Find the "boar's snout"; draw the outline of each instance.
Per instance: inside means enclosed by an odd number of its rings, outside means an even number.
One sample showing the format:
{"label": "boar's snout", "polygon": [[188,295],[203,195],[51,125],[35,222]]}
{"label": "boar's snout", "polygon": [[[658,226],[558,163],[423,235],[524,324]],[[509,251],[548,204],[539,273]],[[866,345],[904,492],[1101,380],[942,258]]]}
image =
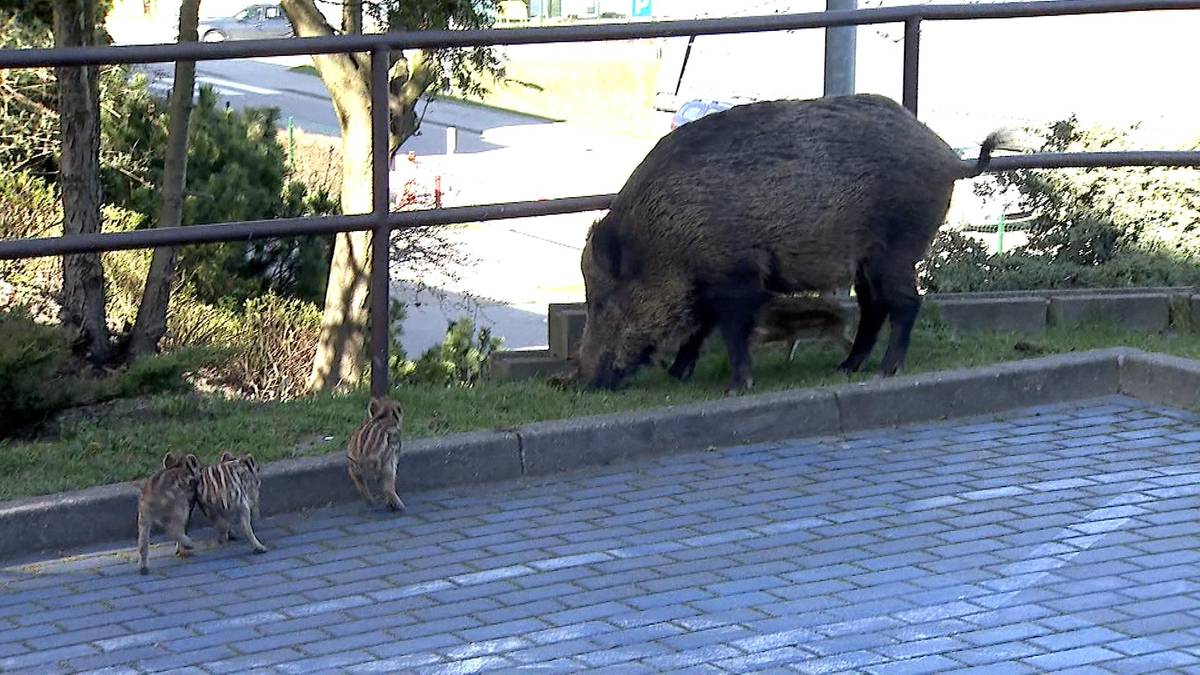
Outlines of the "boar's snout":
{"label": "boar's snout", "polygon": [[621,374],[614,365],[614,358],[612,353],[605,353],[594,360],[586,367],[581,369],[581,380],[587,388],[592,389],[615,390],[621,379]]}

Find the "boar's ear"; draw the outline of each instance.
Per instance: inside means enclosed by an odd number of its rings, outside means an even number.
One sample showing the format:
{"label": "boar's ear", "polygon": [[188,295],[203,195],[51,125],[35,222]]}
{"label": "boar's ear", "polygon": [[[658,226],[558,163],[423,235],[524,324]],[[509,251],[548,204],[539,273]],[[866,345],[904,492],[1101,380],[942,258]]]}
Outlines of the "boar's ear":
{"label": "boar's ear", "polygon": [[639,266],[638,257],[631,248],[623,245],[615,228],[605,220],[601,220],[593,229],[591,237],[593,260],[600,268],[605,270],[612,276],[619,279],[632,277],[637,273]]}

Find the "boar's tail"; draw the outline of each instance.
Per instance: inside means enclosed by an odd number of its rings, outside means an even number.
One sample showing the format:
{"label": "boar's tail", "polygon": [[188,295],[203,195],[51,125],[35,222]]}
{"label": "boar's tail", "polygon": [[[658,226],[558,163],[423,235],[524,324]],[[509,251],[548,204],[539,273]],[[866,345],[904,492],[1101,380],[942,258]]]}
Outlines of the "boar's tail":
{"label": "boar's tail", "polygon": [[1021,140],[1020,133],[1010,129],[1000,129],[990,134],[981,145],[979,157],[967,177],[975,177],[985,172],[990,164],[992,152],[998,149],[1017,151],[1024,149]]}

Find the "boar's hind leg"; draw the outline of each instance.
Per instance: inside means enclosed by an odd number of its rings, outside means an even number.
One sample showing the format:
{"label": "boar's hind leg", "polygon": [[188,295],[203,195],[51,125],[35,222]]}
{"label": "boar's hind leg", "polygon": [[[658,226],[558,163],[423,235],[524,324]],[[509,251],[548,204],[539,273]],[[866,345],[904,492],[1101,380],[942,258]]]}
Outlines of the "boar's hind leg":
{"label": "boar's hind leg", "polygon": [[711,332],[713,327],[711,321],[704,320],[699,327],[684,343],[679,349],[674,361],[668,371],[669,375],[680,380],[686,380],[692,376],[704,341]]}
{"label": "boar's hind leg", "polygon": [[850,353],[846,359],[838,366],[838,370],[848,373],[857,372],[869,356],[874,346],[881,328],[887,315],[887,309],[877,296],[867,276],[867,262],[858,267],[854,286],[860,314],[857,330]]}
{"label": "boar's hind leg", "polygon": [[921,301],[916,287],[914,266],[893,264],[884,270],[880,286],[884,303],[887,307],[890,329],[889,342],[881,366],[881,372],[888,376],[893,375],[903,367],[910,341],[912,331],[920,309]]}

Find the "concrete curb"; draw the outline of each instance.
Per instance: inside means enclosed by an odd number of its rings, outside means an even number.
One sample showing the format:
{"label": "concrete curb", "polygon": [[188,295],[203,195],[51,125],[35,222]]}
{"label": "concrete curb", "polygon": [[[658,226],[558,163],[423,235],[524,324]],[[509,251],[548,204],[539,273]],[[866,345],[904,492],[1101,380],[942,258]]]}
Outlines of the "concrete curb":
{"label": "concrete curb", "polygon": [[1137,350],[1128,350],[1121,355],[1120,376],[1122,393],[1150,403],[1193,409],[1200,406],[1200,361],[1162,354],[1142,352]]}
{"label": "concrete curb", "polygon": [[1118,356],[1125,352],[1119,350],[1100,350],[999,364],[985,367],[936,372],[835,387],[831,390],[838,400],[841,429],[846,432],[918,422],[969,416],[1078,399],[1117,394],[1120,382]]}
{"label": "concrete curb", "polygon": [[[999,412],[1017,408],[1122,393],[1157,404],[1185,407],[1200,406],[1200,361],[1120,348],[1038,358],[982,367],[898,377],[816,389],[792,390],[650,410],[536,423],[507,431],[481,431],[407,442],[400,458],[399,493],[541,476],[666,453],[811,436],[821,436],[896,425]],[[131,542],[135,539],[137,486],[127,483],[0,504],[0,558],[54,553],[109,542]],[[339,452],[323,456],[274,462],[264,467],[262,513],[270,515],[359,499],[346,476],[343,455]]]}
{"label": "concrete curb", "polygon": [[733,445],[802,436],[836,433],[838,429],[838,412],[834,396],[827,390],[788,391],[664,408],[656,410],[561,420],[528,425],[518,430],[526,475],[546,475],[591,465],[606,464],[652,455],[713,446]]}

